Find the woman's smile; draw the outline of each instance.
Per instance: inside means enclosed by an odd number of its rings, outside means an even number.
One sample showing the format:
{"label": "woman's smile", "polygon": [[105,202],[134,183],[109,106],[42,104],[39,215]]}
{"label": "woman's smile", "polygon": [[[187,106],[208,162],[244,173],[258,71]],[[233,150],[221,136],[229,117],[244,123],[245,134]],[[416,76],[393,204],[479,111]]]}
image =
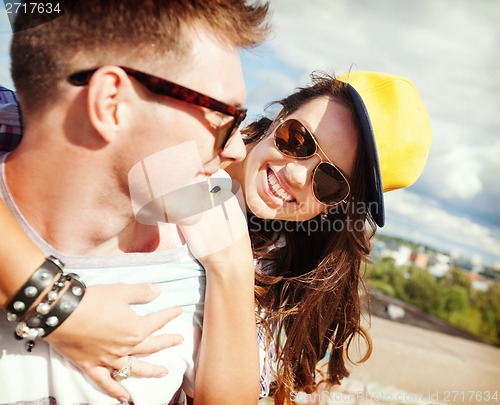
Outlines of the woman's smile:
{"label": "woman's smile", "polygon": [[286,189],[283,180],[280,180],[276,173],[269,167],[267,170],[267,180],[268,190],[271,197],[275,200],[280,201],[282,205],[288,204],[296,202],[296,198]]}

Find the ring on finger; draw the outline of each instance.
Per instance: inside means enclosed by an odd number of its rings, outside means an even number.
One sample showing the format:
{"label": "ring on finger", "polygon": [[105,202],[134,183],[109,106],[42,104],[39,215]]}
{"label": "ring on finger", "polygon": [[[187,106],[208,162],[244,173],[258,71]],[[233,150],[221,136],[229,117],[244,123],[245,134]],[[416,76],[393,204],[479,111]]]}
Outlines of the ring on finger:
{"label": "ring on finger", "polygon": [[123,380],[129,378],[131,374],[132,368],[132,361],[133,357],[132,356],[128,356],[128,361],[126,365],[120,369],[112,372],[112,376],[116,379],[119,380]]}

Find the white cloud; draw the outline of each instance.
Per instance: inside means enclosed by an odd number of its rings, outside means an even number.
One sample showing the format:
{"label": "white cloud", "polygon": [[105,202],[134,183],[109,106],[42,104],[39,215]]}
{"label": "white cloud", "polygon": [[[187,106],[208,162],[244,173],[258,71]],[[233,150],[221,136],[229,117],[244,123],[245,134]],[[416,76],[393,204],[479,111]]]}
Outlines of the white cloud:
{"label": "white cloud", "polygon": [[387,225],[383,228],[382,232],[401,236],[426,243],[432,246],[449,251],[458,248],[470,257],[476,254],[481,254],[487,260],[482,260],[491,264],[500,259],[500,227],[482,225],[464,216],[458,216],[449,212],[435,201],[420,196],[408,190],[399,190],[385,194]]}
{"label": "white cloud", "polygon": [[[478,158],[478,156],[465,145],[457,145],[444,154],[441,154],[440,158],[430,161],[427,168],[432,180],[431,185],[435,196],[447,199],[455,198],[470,199],[478,195],[483,189],[483,184],[480,177],[481,169],[481,163]],[[441,175],[433,177],[431,173],[438,173]]]}
{"label": "white cloud", "polygon": [[478,212],[484,213],[489,211],[489,215],[493,218],[500,218],[498,211],[498,199],[500,195],[500,183],[497,178],[500,171],[500,138],[495,140],[490,137],[488,142],[481,141],[482,133],[475,136],[473,131],[463,134],[459,124],[447,125],[437,125],[434,129],[435,142],[432,147],[428,162],[417,184],[417,189],[436,198],[463,205],[470,214]]}

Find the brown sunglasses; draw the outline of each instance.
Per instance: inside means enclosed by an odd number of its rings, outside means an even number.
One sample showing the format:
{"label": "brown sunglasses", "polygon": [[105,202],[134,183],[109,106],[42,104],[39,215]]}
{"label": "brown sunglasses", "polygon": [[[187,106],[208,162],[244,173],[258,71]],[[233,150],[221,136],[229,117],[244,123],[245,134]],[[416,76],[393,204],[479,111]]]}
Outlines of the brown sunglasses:
{"label": "brown sunglasses", "polygon": [[[232,121],[225,125],[220,127],[215,135],[216,139],[215,145],[217,149],[223,150],[231,136],[235,133],[246,116],[247,109],[235,107],[215,99],[209,96],[183,86],[155,76],[128,67],[118,66],[129,76],[135,79],[153,93],[157,95],[173,98],[180,101],[199,106],[233,117]],[[68,81],[75,86],[84,86],[88,84],[92,76],[99,68],[95,68],[87,70],[81,71],[72,74],[68,77]]]}
{"label": "brown sunglasses", "polygon": [[[315,138],[305,125],[296,119],[291,119],[285,120],[281,119],[279,125],[274,132],[274,143],[277,149],[285,156],[297,159],[306,159],[318,154],[318,149],[326,156]],[[313,193],[317,201],[328,206],[333,206],[346,201],[350,191],[350,186],[348,181],[342,172],[327,158],[327,162],[322,160],[315,168],[312,177],[312,185]]]}

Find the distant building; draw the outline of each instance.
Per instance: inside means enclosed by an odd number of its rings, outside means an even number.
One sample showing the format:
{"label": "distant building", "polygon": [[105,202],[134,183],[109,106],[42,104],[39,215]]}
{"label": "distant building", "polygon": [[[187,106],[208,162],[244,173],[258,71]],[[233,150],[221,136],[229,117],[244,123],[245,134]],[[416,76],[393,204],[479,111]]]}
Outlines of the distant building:
{"label": "distant building", "polygon": [[490,282],[484,279],[480,279],[472,282],[472,287],[477,290],[482,291],[487,291],[489,287],[490,283]]}
{"label": "distant building", "polygon": [[443,254],[439,253],[434,256],[433,264],[429,266],[428,270],[430,274],[435,277],[440,278],[446,274],[452,266],[451,260],[450,256]]}
{"label": "distant building", "polygon": [[395,251],[393,251],[392,256],[393,257],[395,261],[395,265],[399,267],[402,266],[410,264],[411,260],[410,260],[412,252],[411,248],[407,246],[402,245]]}
{"label": "distant building", "polygon": [[412,252],[410,256],[410,261],[416,266],[420,268],[425,268],[427,267],[429,262],[429,258],[428,254],[421,252]]}
{"label": "distant building", "polygon": [[477,273],[473,271],[466,271],[465,273],[467,277],[471,280],[472,287],[477,290],[484,291],[488,289],[490,282],[483,277],[482,277]]}
{"label": "distant building", "polygon": [[494,282],[500,282],[500,273],[499,271],[494,269],[495,268],[483,268],[483,270],[479,272],[480,275],[486,279],[487,279]]}

